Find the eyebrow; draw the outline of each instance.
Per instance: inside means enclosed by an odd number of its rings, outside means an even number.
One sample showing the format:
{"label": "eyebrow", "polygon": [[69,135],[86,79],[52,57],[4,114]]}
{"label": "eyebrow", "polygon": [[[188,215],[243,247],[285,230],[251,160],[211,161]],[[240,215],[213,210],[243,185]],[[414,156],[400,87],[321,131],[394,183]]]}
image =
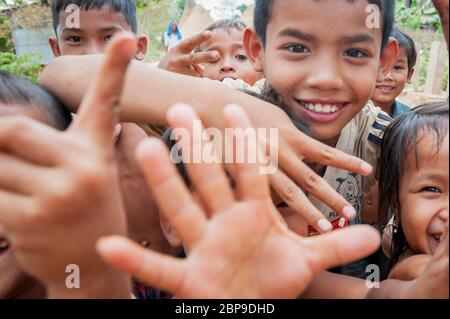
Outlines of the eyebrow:
{"label": "eyebrow", "polygon": [[[219,50],[221,47],[217,45],[216,45],[209,47],[205,47],[205,51],[219,51]],[[235,43],[231,45],[231,48],[234,49],[241,49],[243,48],[243,44],[239,43]]]}
{"label": "eyebrow", "polygon": [[309,41],[314,41],[318,38],[313,35],[302,32],[302,31],[290,28],[288,28],[283,30],[278,34],[278,36],[283,37],[283,36],[296,38],[300,40]]}
{"label": "eyebrow", "polygon": [[444,182],[445,180],[445,178],[443,174],[441,174],[433,172],[427,172],[425,173],[419,174],[418,178],[423,179],[437,181]]}
{"label": "eyebrow", "polygon": [[[116,26],[109,26],[111,27],[107,27],[100,29],[101,32],[105,32],[118,31],[123,30],[123,28]],[[64,28],[62,31],[62,33],[67,32],[80,32],[84,31],[80,28]]]}
{"label": "eyebrow", "polygon": [[348,36],[344,36],[338,41],[344,44],[352,44],[364,42],[368,42],[371,43],[376,44],[374,37],[369,34],[356,34],[358,35]]}

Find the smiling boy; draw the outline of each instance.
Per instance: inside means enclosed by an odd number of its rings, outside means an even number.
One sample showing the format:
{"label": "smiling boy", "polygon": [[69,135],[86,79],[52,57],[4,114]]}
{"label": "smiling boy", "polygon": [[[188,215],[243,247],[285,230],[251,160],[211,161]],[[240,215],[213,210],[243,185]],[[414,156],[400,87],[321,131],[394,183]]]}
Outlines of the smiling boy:
{"label": "smiling boy", "polygon": [[[81,55],[98,54],[103,53],[107,44],[115,34],[125,31],[132,32],[137,35],[137,18],[136,7],[134,1],[126,0],[105,0],[101,1],[83,0],[56,0],[52,2],[52,17],[56,38],[50,38],[49,43],[55,56],[68,55]],[[144,59],[147,52],[148,38],[144,35],[138,35],[138,49],[135,58],[140,61]]]}

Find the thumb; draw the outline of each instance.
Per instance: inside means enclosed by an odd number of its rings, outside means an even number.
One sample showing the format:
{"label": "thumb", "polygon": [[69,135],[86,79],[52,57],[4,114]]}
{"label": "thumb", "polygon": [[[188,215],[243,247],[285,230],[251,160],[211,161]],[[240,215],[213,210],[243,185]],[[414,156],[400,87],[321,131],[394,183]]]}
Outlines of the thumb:
{"label": "thumb", "polygon": [[117,34],[106,49],[106,55],[99,69],[94,76],[93,80],[82,102],[77,116],[69,130],[69,133],[80,135],[88,135],[89,139],[102,146],[110,145],[114,138],[114,133],[118,118],[119,107],[126,76],[126,72],[130,61],[133,57],[137,47],[137,41],[134,35],[127,33]]}

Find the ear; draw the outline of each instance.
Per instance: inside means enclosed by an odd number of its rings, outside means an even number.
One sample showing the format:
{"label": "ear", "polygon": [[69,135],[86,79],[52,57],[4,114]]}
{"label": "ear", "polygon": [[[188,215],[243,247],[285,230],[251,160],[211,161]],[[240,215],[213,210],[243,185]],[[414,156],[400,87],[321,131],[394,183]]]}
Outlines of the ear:
{"label": "ear", "polygon": [[147,53],[149,41],[147,36],[145,35],[140,35],[138,38],[137,52],[135,56],[135,59],[139,61],[143,61]]}
{"label": "ear", "polygon": [[258,72],[263,72],[263,65],[262,61],[263,61],[262,57],[263,53],[263,46],[261,42],[257,36],[255,30],[252,28],[247,28],[244,32],[243,43],[244,41],[244,48],[247,56],[255,71]]}
{"label": "ear", "polygon": [[51,38],[48,39],[48,42],[50,46],[54,56],[57,57],[61,56],[61,54],[58,42],[56,38],[51,37]]}
{"label": "ear", "polygon": [[182,247],[182,241],[175,229],[172,226],[168,221],[165,216],[161,213],[160,214],[160,222],[161,228],[166,239],[172,247],[177,248]]}
{"label": "ear", "polygon": [[394,38],[390,38],[383,51],[380,58],[380,64],[377,77],[377,81],[380,82],[384,81],[385,78],[389,72],[393,67],[398,59],[399,51],[399,47],[398,42]]}
{"label": "ear", "polygon": [[413,68],[409,71],[407,81],[408,84],[412,84],[412,79],[415,73],[415,68]]}

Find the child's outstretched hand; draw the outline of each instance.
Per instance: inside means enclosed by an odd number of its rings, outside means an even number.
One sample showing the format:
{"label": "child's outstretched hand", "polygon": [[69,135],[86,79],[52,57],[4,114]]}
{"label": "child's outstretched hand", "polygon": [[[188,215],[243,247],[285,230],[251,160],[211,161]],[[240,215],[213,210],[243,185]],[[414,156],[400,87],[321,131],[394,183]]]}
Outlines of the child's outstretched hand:
{"label": "child's outstretched hand", "polygon": [[176,73],[198,77],[203,75],[204,70],[201,64],[216,61],[221,57],[218,51],[204,52],[193,52],[197,47],[206,42],[211,38],[211,31],[205,31],[184,40],[170,50],[160,62],[158,66],[159,68]]}
{"label": "child's outstretched hand", "polygon": [[445,233],[439,245],[433,255],[433,256],[424,271],[422,275],[413,282],[413,287],[409,292],[409,298],[448,299],[449,297],[449,228],[447,222],[446,226]]}
{"label": "child's outstretched hand", "polygon": [[[271,200],[267,176],[259,173],[259,164],[238,164],[234,165],[237,190],[234,194],[226,175],[219,164],[187,164],[187,169],[192,183],[201,200],[202,206],[194,200],[170,160],[166,146],[160,141],[153,139],[145,142],[138,148],[137,157],[160,208],[181,236],[189,256],[184,261],[144,249],[123,237],[111,237],[100,240],[97,247],[103,258],[111,264],[157,288],[170,292],[181,298],[294,298],[299,296],[317,274],[325,269],[353,261],[368,255],[377,249],[381,240],[376,231],[367,226],[357,226],[313,238],[302,238],[289,231],[281,219]],[[188,106],[175,106],[168,114],[171,126],[186,128],[193,137],[193,121],[198,118]],[[225,116],[229,128],[250,128],[251,124],[245,112],[237,106],[230,106],[225,109]],[[184,138],[180,141],[184,156],[202,148],[201,141],[193,141],[191,146]]]}
{"label": "child's outstretched hand", "polygon": [[[133,35],[118,35],[110,45],[105,62],[97,73],[74,122],[66,132],[60,132],[26,118],[18,117],[0,118],[0,221],[12,245],[15,258],[23,270],[47,286],[49,297],[129,297],[131,289],[128,277],[120,274],[101,259],[95,251],[96,240],[103,235],[126,234],[126,220],[119,188],[113,146],[119,102],[127,68],[136,48],[136,43]],[[66,271],[68,265],[79,266],[79,289],[68,289],[66,280],[69,275]],[[73,267],[67,269],[74,274],[78,271]],[[72,283],[77,287],[77,280],[74,276]]]}

